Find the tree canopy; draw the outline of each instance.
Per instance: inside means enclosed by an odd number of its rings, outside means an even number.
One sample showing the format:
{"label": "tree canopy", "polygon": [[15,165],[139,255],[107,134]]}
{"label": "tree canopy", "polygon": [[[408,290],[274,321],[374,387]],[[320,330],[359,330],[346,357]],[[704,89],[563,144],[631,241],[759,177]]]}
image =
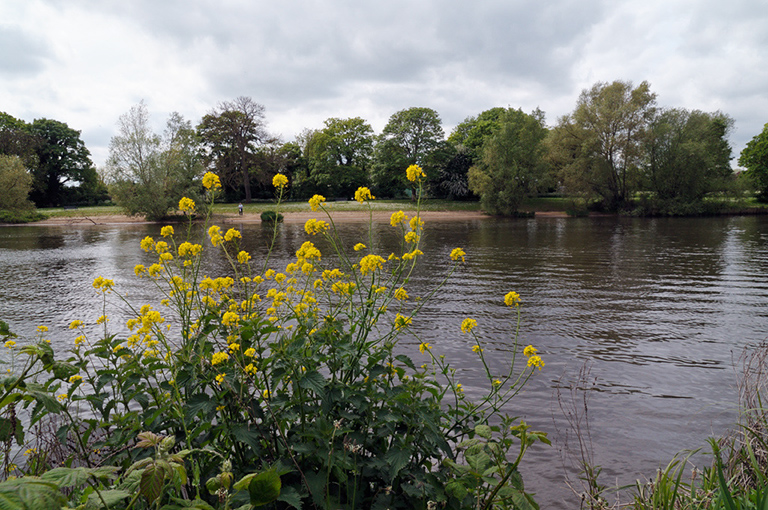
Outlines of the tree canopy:
{"label": "tree canopy", "polygon": [[756,186],[759,199],[764,202],[768,202],[768,124],[765,124],[763,130],[749,141],[746,146],[742,151],[738,160],[738,164],[746,169],[746,174],[752,179]]}
{"label": "tree canopy", "polygon": [[265,143],[269,138],[265,125],[265,107],[248,97],[240,96],[234,100],[222,102],[208,114],[204,116],[196,131],[207,151],[207,160],[209,168],[218,174],[226,191],[241,188],[246,202],[252,201],[251,180],[251,173],[258,170],[255,166],[255,156],[260,145]]}
{"label": "tree canopy", "polygon": [[544,149],[543,141],[547,134],[543,115],[538,111],[528,115],[520,110],[508,109],[500,118],[500,123],[496,132],[487,139],[483,145],[481,161],[469,170],[469,187],[480,196],[483,210],[492,214],[501,214],[508,215],[517,211],[523,199],[538,189],[544,177],[546,168],[543,157]]}
{"label": "tree canopy", "polygon": [[611,83],[596,83],[591,89],[582,91],[573,114],[562,117],[549,142],[551,153],[550,160],[559,168],[561,179],[572,192],[590,193],[599,197],[607,209],[616,210],[627,206],[640,181],[640,171],[643,161],[643,143],[647,128],[655,112],[656,95],[650,91],[650,86],[646,81],[635,87],[629,82],[615,81]]}
{"label": "tree canopy", "polygon": [[440,165],[450,158],[450,152],[445,142],[441,119],[435,110],[423,107],[414,107],[399,111],[392,115],[378,139],[375,154],[375,162],[373,170],[373,184],[379,194],[387,196],[396,196],[411,188],[402,170],[413,164],[421,166],[427,174],[428,179],[435,179]]}
{"label": "tree canopy", "polygon": [[368,186],[368,176],[373,154],[373,128],[360,117],[346,119],[330,118],[324,122],[325,126],[322,130],[315,131],[307,143],[307,157],[311,179],[318,192],[337,197],[351,197],[359,186]]}

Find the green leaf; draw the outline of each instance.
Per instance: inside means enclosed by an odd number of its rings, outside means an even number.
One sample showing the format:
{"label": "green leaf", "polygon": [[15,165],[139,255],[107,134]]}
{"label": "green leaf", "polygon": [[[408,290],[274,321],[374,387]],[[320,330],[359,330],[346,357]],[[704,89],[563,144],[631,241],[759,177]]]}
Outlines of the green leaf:
{"label": "green leaf", "polygon": [[45,481],[51,482],[56,484],[60,487],[70,487],[84,485],[91,477],[103,480],[109,479],[115,477],[115,473],[120,468],[112,466],[106,466],[98,468],[89,468],[83,467],[73,468],[61,467],[52,469],[44,473],[40,478]]}
{"label": "green leaf", "polygon": [[301,510],[302,504],[301,497],[297,490],[293,487],[283,487],[277,500],[286,503],[297,510]]}
{"label": "green leaf", "polygon": [[254,476],[248,487],[251,504],[256,507],[265,505],[274,501],[280,496],[281,490],[281,480],[274,468]]}
{"label": "green leaf", "polygon": [[132,493],[122,490],[102,490],[97,494],[95,493],[89,494],[86,508],[90,508],[103,509],[102,499],[108,508],[119,505],[124,507],[126,499],[132,497]]}
{"label": "green leaf", "polygon": [[255,425],[249,424],[240,424],[232,427],[231,430],[233,436],[236,440],[246,444],[251,447],[254,452],[258,452],[261,438],[261,435]]}
{"label": "green leaf", "polygon": [[399,361],[405,365],[413,370],[415,370],[415,365],[410,357],[409,357],[405,355],[401,354],[396,356],[395,355],[395,359]]}
{"label": "green leaf", "polygon": [[61,494],[60,490],[55,484],[42,481],[35,477],[25,477],[17,479],[3,481],[0,485],[0,510],[57,509],[65,504],[66,498]]}
{"label": "green leaf", "polygon": [[408,464],[411,458],[411,451],[395,447],[391,449],[385,454],[384,459],[387,463],[389,467],[389,472],[390,480],[393,481],[401,470]]}
{"label": "green leaf", "polygon": [[492,431],[490,426],[486,425],[477,425],[474,430],[474,431],[477,435],[486,439],[490,440],[492,436]]}
{"label": "green leaf", "polygon": [[306,389],[310,389],[318,395],[322,396],[323,395],[326,384],[325,378],[317,371],[310,371],[303,375],[299,381],[299,387]]}
{"label": "green leaf", "polygon": [[0,418],[0,442],[5,442],[11,439],[14,430],[14,425],[13,421],[7,418]]}

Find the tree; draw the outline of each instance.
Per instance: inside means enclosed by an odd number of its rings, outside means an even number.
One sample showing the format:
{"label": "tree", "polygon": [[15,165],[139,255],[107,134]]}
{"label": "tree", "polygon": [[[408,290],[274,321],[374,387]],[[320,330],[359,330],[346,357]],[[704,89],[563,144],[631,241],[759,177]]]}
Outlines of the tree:
{"label": "tree", "polygon": [[543,141],[547,134],[543,114],[538,110],[530,115],[518,110],[509,109],[503,115],[499,129],[483,145],[481,162],[469,170],[469,187],[480,196],[482,208],[488,213],[508,215],[517,211],[523,199],[538,189],[544,176],[546,169],[543,157],[544,151]]}
{"label": "tree", "polygon": [[369,185],[368,176],[373,154],[373,128],[360,117],[346,119],[328,118],[323,129],[315,132],[308,141],[306,154],[311,179],[318,190],[330,196],[351,197],[357,188]]}
{"label": "tree", "polygon": [[254,157],[258,147],[269,139],[265,126],[264,106],[255,102],[250,98],[241,96],[232,101],[222,102],[210,113],[204,116],[197,129],[201,141],[208,151],[207,157],[209,165],[220,177],[225,188],[236,190],[238,181],[244,192],[245,201],[250,202],[252,198],[251,189],[251,171],[254,166]]}
{"label": "tree", "polygon": [[721,112],[707,113],[696,110],[690,111],[683,109],[667,109],[662,111],[650,122],[645,151],[647,160],[646,169],[649,187],[661,201],[673,201],[690,204],[700,202],[707,193],[725,188],[732,171],[730,166],[731,148],[727,140],[727,136],[733,125],[733,120]]}
{"label": "tree", "polygon": [[13,155],[0,155],[0,189],[2,189],[2,193],[0,193],[0,210],[16,212],[30,210],[34,208],[33,204],[28,198],[29,193],[32,185],[32,177],[27,171],[24,164],[19,156]]}
{"label": "tree", "polygon": [[177,207],[178,201],[184,196],[192,198],[200,208],[205,206],[199,195],[199,179],[203,172],[202,160],[198,148],[199,144],[190,122],[184,120],[180,114],[174,112],[168,119],[163,138],[153,132],[149,123],[149,113],[143,100],[118,119],[119,134],[111,138],[107,166],[111,183],[110,190],[116,202],[130,215],[141,215],[151,220],[161,219]]}
{"label": "tree", "polygon": [[615,81],[611,83],[597,83],[591,89],[582,91],[573,113],[562,118],[549,143],[551,150],[551,161],[558,165],[562,181],[574,192],[589,192],[600,198],[607,209],[616,210],[625,207],[630,201],[639,181],[643,155],[643,143],[647,127],[654,114],[655,94],[651,93],[649,83],[643,82],[634,88],[630,82]]}
{"label": "tree", "polygon": [[92,186],[97,180],[97,174],[90,157],[90,153],[80,137],[80,131],[71,128],[65,123],[58,121],[44,118],[34,120],[29,127],[30,133],[38,139],[35,149],[37,157],[37,165],[32,169],[33,179],[33,189],[30,197],[39,207],[60,205],[64,198],[65,186],[70,187],[76,183],[80,185],[87,183]]}
{"label": "tree", "polygon": [[508,110],[500,106],[491,109],[483,111],[476,117],[469,117],[455,127],[448,139],[455,147],[460,145],[466,147],[466,153],[475,164],[482,156],[482,147],[488,137],[492,135],[497,131],[502,121]]}
{"label": "tree", "polygon": [[406,189],[412,189],[411,184],[406,179],[404,170],[413,163],[421,166],[426,173],[429,180],[435,179],[439,168],[450,158],[450,152],[446,144],[440,118],[436,111],[429,108],[415,107],[399,111],[392,115],[379,138],[375,153],[375,160],[372,175],[373,185],[380,196],[394,196],[402,194]]}
{"label": "tree", "polygon": [[40,140],[30,133],[28,124],[22,120],[17,119],[6,113],[0,111],[0,154],[18,156],[27,168],[34,168],[37,164],[37,159],[36,150]]}
{"label": "tree", "polygon": [[753,182],[757,189],[757,196],[760,201],[768,202],[768,124],[765,124],[761,133],[753,137],[742,151],[739,158],[738,163],[740,166],[746,168],[746,174]]}

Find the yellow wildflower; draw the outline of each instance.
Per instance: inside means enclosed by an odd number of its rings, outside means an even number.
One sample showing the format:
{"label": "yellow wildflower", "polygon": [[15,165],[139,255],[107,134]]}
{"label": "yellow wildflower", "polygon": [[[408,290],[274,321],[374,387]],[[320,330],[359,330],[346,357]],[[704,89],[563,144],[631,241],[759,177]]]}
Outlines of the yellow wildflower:
{"label": "yellow wildflower", "polygon": [[212,244],[215,247],[219,245],[223,240],[220,227],[213,225],[208,230],[208,234]]}
{"label": "yellow wildflower", "polygon": [[521,301],[519,294],[515,292],[510,292],[505,296],[504,301],[506,305],[511,307],[514,306],[518,306]]}
{"label": "yellow wildflower", "polygon": [[321,204],[325,202],[327,200],[322,195],[316,194],[308,201],[310,205],[313,212],[317,211]]}
{"label": "yellow wildflower", "polygon": [[140,246],[145,252],[147,252],[154,248],[154,241],[152,237],[147,236],[141,241]]}
{"label": "yellow wildflower", "polygon": [[250,254],[245,251],[240,251],[238,254],[237,259],[240,264],[246,264],[251,258]]}
{"label": "yellow wildflower", "polygon": [[14,340],[9,340],[4,343],[5,347],[9,349],[13,349],[15,347],[16,343]]}
{"label": "yellow wildflower", "polygon": [[252,348],[249,348],[244,351],[244,355],[247,357],[253,358],[254,357],[256,353],[255,349],[251,347]]}
{"label": "yellow wildflower", "polygon": [[38,332],[43,333],[48,331],[48,327],[43,325],[37,327]]}
{"label": "yellow wildflower", "polygon": [[114,280],[104,278],[100,276],[95,278],[92,284],[94,288],[103,292],[108,292],[114,285]]}
{"label": "yellow wildflower", "polygon": [[240,232],[236,229],[230,227],[224,236],[225,241],[231,241],[236,238],[242,238],[242,236]]}
{"label": "yellow wildflower", "polygon": [[395,299],[400,300],[400,301],[407,300],[409,297],[406,290],[405,289],[401,287],[396,290],[394,294]]}
{"label": "yellow wildflower", "polygon": [[422,251],[418,249],[416,249],[408,253],[406,253],[402,255],[402,259],[407,261],[411,260],[420,255],[424,255]]}
{"label": "yellow wildflower", "polygon": [[83,322],[80,320],[75,320],[70,323],[69,328],[71,330],[77,329],[83,325]]}
{"label": "yellow wildflower", "polygon": [[207,173],[203,176],[202,183],[205,188],[209,190],[217,188],[221,188],[221,183],[219,177],[215,174],[211,172],[205,172]]}
{"label": "yellow wildflower", "polygon": [[460,258],[463,263],[465,261],[465,257],[466,253],[460,248],[454,248],[451,253],[450,256],[451,260],[456,261],[460,260]]}
{"label": "yellow wildflower", "polygon": [[220,384],[223,382],[226,375],[226,373],[220,373],[215,377],[215,381],[219,384]]}
{"label": "yellow wildflower", "polygon": [[217,352],[212,355],[211,361],[211,365],[215,366],[219,364],[224,363],[229,360],[229,355],[225,352]]}
{"label": "yellow wildflower", "polygon": [[425,173],[420,166],[414,164],[409,166],[406,170],[407,179],[411,182],[416,182],[420,180],[425,177]]}
{"label": "yellow wildflower", "polygon": [[172,226],[165,226],[161,228],[161,234],[163,237],[167,237],[175,235],[174,234],[174,230]]}
{"label": "yellow wildflower", "polygon": [[251,375],[255,375],[257,371],[257,367],[251,363],[246,366],[245,365],[244,371],[245,373]]}
{"label": "yellow wildflower", "polygon": [[529,357],[527,363],[528,367],[537,367],[540,371],[542,368],[545,364],[540,356],[536,355],[532,355],[534,356]]}
{"label": "yellow wildflower", "polygon": [[76,383],[82,381],[82,377],[79,375],[74,375],[69,378],[69,383]]}
{"label": "yellow wildflower", "polygon": [[308,234],[312,235],[321,234],[327,232],[329,228],[329,224],[323,220],[311,219],[305,223],[305,230]]}
{"label": "yellow wildflower", "polygon": [[373,254],[369,254],[361,259],[360,264],[360,269],[362,274],[365,275],[373,271],[381,269],[383,265],[386,261],[382,257]]}
{"label": "yellow wildflower", "polygon": [[407,215],[401,210],[396,212],[391,215],[390,222],[391,226],[395,227],[403,223],[407,223],[408,219]]}
{"label": "yellow wildflower", "polygon": [[402,316],[402,315],[398,313],[395,318],[394,327],[399,330],[406,327],[410,325],[412,321],[411,317]]}
{"label": "yellow wildflower", "polygon": [[195,202],[191,199],[187,197],[183,197],[179,202],[178,206],[179,210],[186,213],[190,213],[194,212],[195,208]]}
{"label": "yellow wildflower", "polygon": [[415,233],[417,232],[410,231],[405,234],[404,239],[406,243],[408,243],[413,244],[418,242],[419,240],[419,236]]}
{"label": "yellow wildflower", "polygon": [[472,351],[476,353],[480,353],[484,351],[484,349],[479,346],[481,345],[477,345],[477,344],[472,347]]}
{"label": "yellow wildflower", "polygon": [[427,351],[431,350],[431,346],[430,343],[426,342],[422,342],[419,346],[419,350],[421,354],[423,354]]}
{"label": "yellow wildflower", "polygon": [[286,176],[282,174],[278,173],[273,178],[272,183],[275,188],[281,188],[285,187],[288,183],[288,180]]}
{"label": "yellow wildflower", "polygon": [[99,317],[96,322],[98,324],[103,324],[109,321],[108,317],[105,315],[103,315]]}
{"label": "yellow wildflower", "polygon": [[367,200],[374,200],[375,198],[371,193],[370,189],[366,187],[359,187],[356,191],[354,195],[355,200],[362,204]]}
{"label": "yellow wildflower", "polygon": [[461,330],[463,333],[467,333],[471,332],[473,328],[477,326],[477,321],[473,319],[469,318],[467,318],[462,321],[461,326]]}
{"label": "yellow wildflower", "polygon": [[366,249],[366,245],[362,243],[358,243],[353,247],[354,251],[360,251]]}
{"label": "yellow wildflower", "polygon": [[533,345],[529,345],[524,348],[523,353],[526,357],[530,358],[532,356],[537,354],[538,351],[539,350],[532,346]]}

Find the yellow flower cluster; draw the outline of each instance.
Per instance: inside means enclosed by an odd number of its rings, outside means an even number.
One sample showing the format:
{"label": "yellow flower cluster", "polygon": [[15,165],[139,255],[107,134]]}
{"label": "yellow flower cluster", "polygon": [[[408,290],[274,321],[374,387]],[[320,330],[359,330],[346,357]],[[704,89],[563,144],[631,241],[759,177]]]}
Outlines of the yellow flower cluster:
{"label": "yellow flower cluster", "polygon": [[421,167],[417,165],[411,165],[406,169],[406,173],[407,179],[411,182],[415,182],[419,181],[425,177],[425,173]]}
{"label": "yellow flower cluster", "polygon": [[109,292],[113,288],[114,284],[114,280],[104,278],[100,276],[94,279],[92,287],[103,292]]}
{"label": "yellow flower cluster", "polygon": [[179,202],[179,206],[178,207],[180,211],[187,213],[193,213],[195,209],[195,202],[191,199],[187,197],[183,197]]}
{"label": "yellow flower cluster", "polygon": [[354,251],[361,251],[365,249],[366,249],[366,245],[362,243],[358,243],[353,247]]}
{"label": "yellow flower cluster", "polygon": [[477,322],[475,319],[467,318],[462,321],[461,326],[461,331],[464,333],[468,333],[472,331],[477,324]]}
{"label": "yellow flower cluster", "polygon": [[398,313],[395,318],[394,327],[399,330],[404,328],[410,325],[412,321],[411,317],[407,317],[402,315]]}
{"label": "yellow flower cluster", "polygon": [[451,260],[456,261],[460,260],[459,259],[463,262],[465,262],[465,257],[466,253],[460,248],[454,248],[451,252],[450,256]]}
{"label": "yellow flower cluster", "polygon": [[409,297],[406,290],[405,289],[401,287],[396,290],[394,294],[395,299],[402,301],[407,300]]}
{"label": "yellow flower cluster", "polygon": [[321,195],[317,194],[316,194],[308,201],[310,205],[313,212],[317,211],[321,204],[325,202],[326,198]]}
{"label": "yellow flower cluster", "polygon": [[519,294],[515,292],[511,292],[507,293],[504,299],[505,304],[510,307],[517,306],[521,303],[521,300]]}
{"label": "yellow flower cluster", "polygon": [[245,251],[240,251],[237,256],[237,259],[240,264],[246,264],[250,259],[251,261],[251,257],[249,253]]}
{"label": "yellow flower cluster", "polygon": [[213,246],[216,247],[222,243],[224,239],[222,235],[221,228],[213,224],[208,230],[208,235],[210,239]]}
{"label": "yellow flower cluster", "polygon": [[202,252],[202,246],[198,244],[194,244],[189,242],[185,242],[178,246],[177,252],[180,257],[194,257],[198,255]]}
{"label": "yellow flower cluster", "polygon": [[419,350],[421,354],[423,354],[427,351],[431,350],[431,346],[430,343],[426,342],[422,342],[419,346]]}
{"label": "yellow flower cluster", "polygon": [[370,254],[362,258],[359,264],[361,273],[366,276],[370,271],[371,272],[381,269],[386,261],[381,256]]}
{"label": "yellow flower cluster", "polygon": [[272,183],[275,188],[282,188],[288,185],[288,180],[286,176],[282,174],[278,173],[273,178]]}
{"label": "yellow flower cluster", "polygon": [[164,237],[169,237],[174,235],[174,230],[172,226],[168,225],[161,228],[161,235]]}
{"label": "yellow flower cluster", "polygon": [[202,183],[205,188],[209,190],[222,187],[219,177],[215,174],[211,172],[205,172],[207,173],[203,176]]}
{"label": "yellow flower cluster", "polygon": [[528,358],[527,363],[527,367],[536,367],[540,370],[546,365],[538,354],[538,350],[531,345],[529,345],[523,349],[523,354]]}
{"label": "yellow flower cluster", "polygon": [[401,224],[404,224],[408,222],[408,216],[401,210],[396,212],[391,215],[390,222],[391,226],[395,227]]}
{"label": "yellow flower cluster", "polygon": [[361,204],[368,200],[374,200],[375,198],[371,193],[370,189],[366,187],[359,187],[356,191],[354,195],[355,200]]}
{"label": "yellow flower cluster", "polygon": [[215,366],[226,362],[229,360],[229,355],[225,352],[217,352],[212,355],[211,361],[211,365]]}
{"label": "yellow flower cluster", "polygon": [[305,223],[305,231],[311,235],[322,234],[328,231],[329,227],[328,223],[323,220],[311,219]]}
{"label": "yellow flower cluster", "polygon": [[241,233],[237,230],[233,228],[231,228],[227,230],[227,231],[224,235],[224,240],[228,242],[230,242],[237,238],[242,240],[242,236]]}

